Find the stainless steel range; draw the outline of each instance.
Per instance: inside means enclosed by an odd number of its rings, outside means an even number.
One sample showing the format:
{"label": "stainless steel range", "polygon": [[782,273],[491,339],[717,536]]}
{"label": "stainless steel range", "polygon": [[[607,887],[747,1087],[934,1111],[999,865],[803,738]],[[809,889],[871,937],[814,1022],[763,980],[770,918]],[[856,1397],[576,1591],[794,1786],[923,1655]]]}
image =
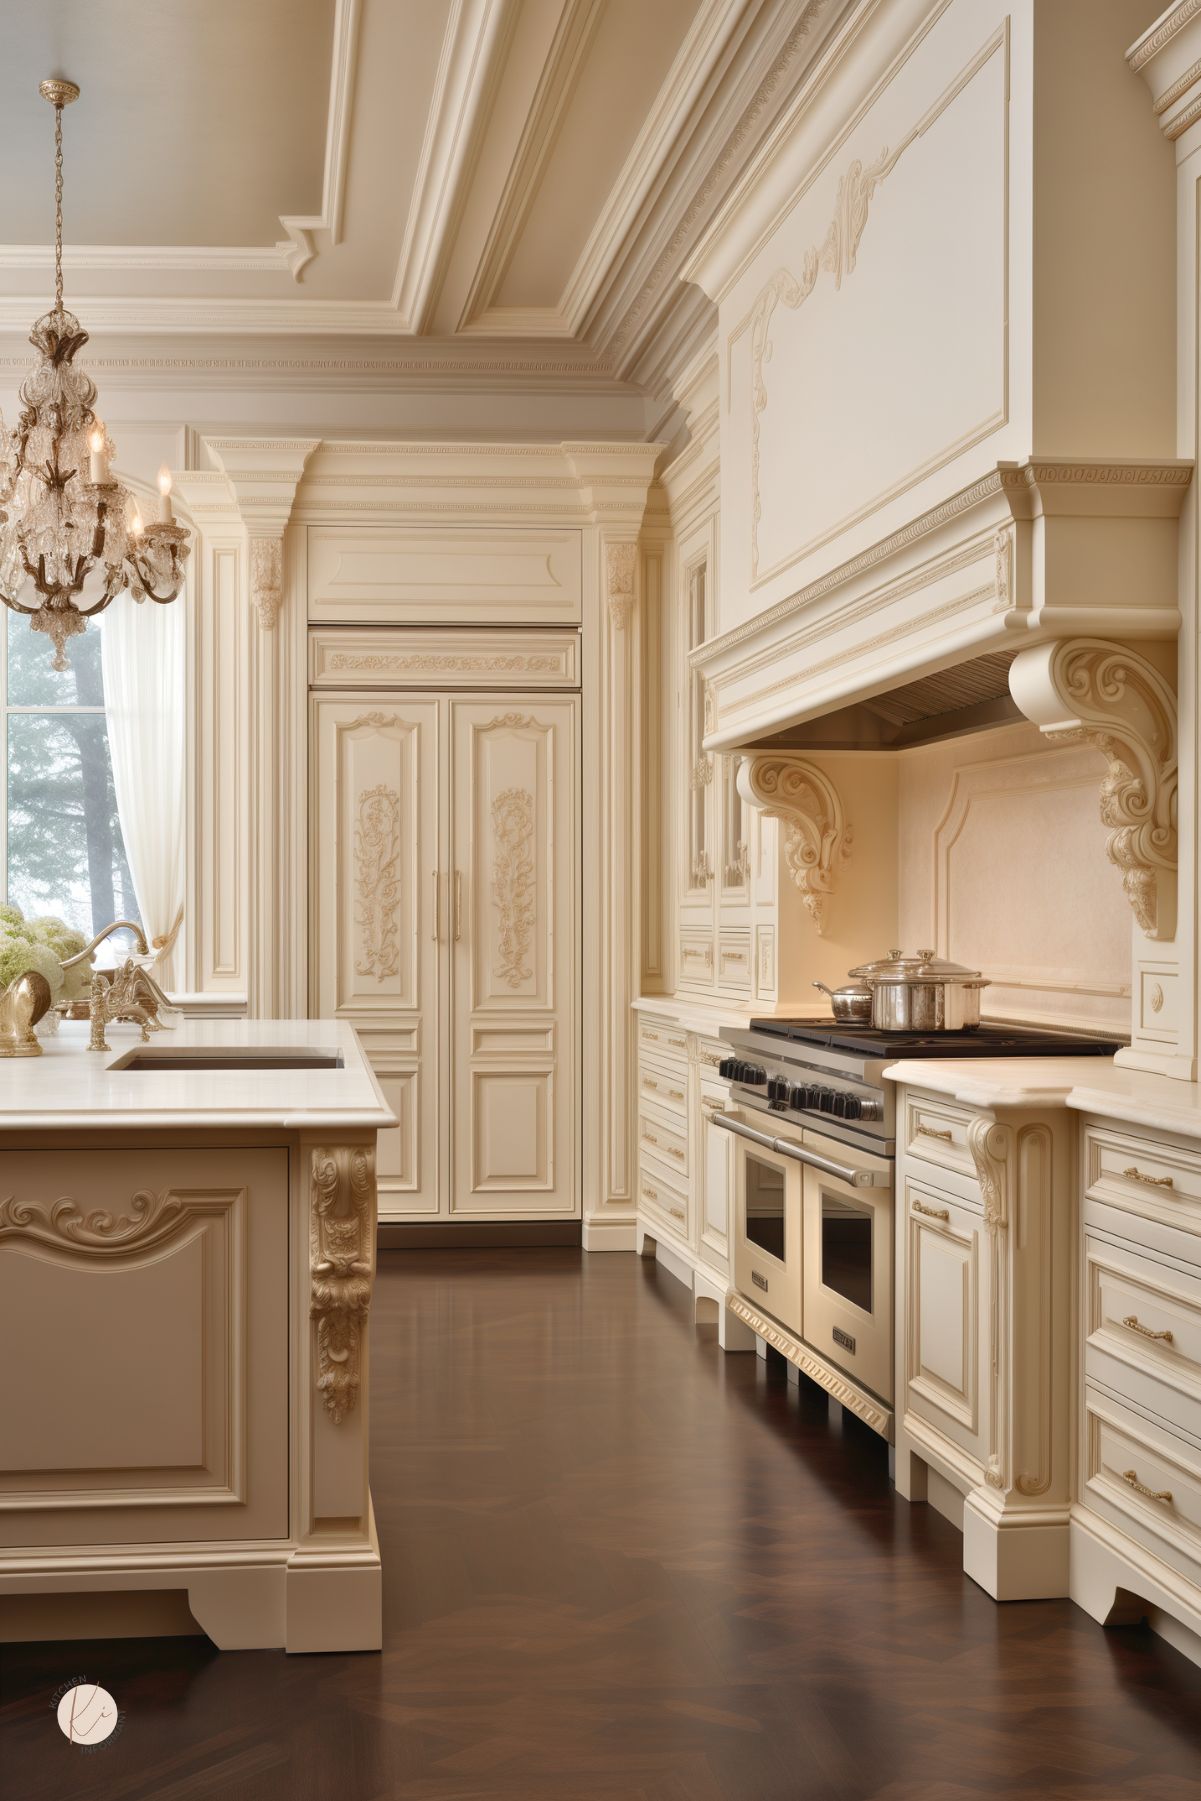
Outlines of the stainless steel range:
{"label": "stainless steel range", "polygon": [[895,1138],[895,1085],[884,1080],[882,1071],[895,1060],[1112,1055],[1118,1043],[1079,1034],[997,1023],[927,1034],[883,1032],[869,1025],[817,1020],[762,1019],[723,1034],[732,1051],[719,1068],[731,1083],[730,1105],[713,1120],[735,1138],[734,1279],[741,1298],[783,1329],[791,1360],[891,1438],[893,1387],[893,1205]]}

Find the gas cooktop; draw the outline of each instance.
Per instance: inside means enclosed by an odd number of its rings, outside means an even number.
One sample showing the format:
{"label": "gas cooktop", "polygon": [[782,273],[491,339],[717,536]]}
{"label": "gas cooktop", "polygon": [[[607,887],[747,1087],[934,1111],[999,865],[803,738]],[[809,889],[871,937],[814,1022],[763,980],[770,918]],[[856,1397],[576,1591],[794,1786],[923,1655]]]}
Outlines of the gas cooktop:
{"label": "gas cooktop", "polygon": [[832,1019],[803,1019],[761,1018],[750,1021],[750,1030],[796,1044],[844,1052],[869,1059],[1070,1056],[1111,1056],[1122,1047],[1122,1041],[1068,1031],[1024,1026],[1002,1022],[983,1022],[979,1027],[965,1030],[921,1033],[883,1031],[867,1024],[837,1022]]}

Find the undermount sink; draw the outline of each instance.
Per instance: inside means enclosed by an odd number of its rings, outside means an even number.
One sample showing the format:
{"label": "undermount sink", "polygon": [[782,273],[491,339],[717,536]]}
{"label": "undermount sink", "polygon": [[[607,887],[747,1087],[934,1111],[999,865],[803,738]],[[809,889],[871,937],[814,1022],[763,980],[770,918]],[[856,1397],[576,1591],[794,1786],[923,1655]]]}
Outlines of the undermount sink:
{"label": "undermount sink", "polygon": [[108,1067],[122,1072],[209,1071],[281,1071],[343,1068],[343,1059],[340,1050],[321,1047],[278,1048],[274,1047],[163,1047],[142,1045],[128,1052]]}

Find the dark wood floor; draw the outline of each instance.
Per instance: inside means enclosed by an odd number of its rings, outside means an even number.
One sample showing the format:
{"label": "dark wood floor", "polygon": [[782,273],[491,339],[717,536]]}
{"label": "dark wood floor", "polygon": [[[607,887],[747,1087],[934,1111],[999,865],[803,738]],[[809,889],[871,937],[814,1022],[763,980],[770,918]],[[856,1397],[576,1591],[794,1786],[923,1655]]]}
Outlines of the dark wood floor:
{"label": "dark wood floor", "polygon": [[[86,1795],[97,1801],[384,1801],[949,1801],[982,1796],[1182,1801],[1201,1796],[1201,1679],[1193,1667],[1141,1628],[1104,1631],[1067,1602],[995,1605],[960,1574],[960,1538],[938,1516],[895,1499],[881,1443],[852,1422],[833,1423],[817,1390],[694,1337],[685,1292],[666,1275],[629,1257],[523,1250],[388,1253],[382,1259],[373,1323],[375,1496],[385,1563],[385,1651],[380,1657],[218,1653],[196,1639],[17,1647],[4,1652],[0,1737],[0,1796],[27,1801]],[[121,1739],[87,1756],[65,1744],[50,1715],[51,1692],[75,1672],[107,1685],[127,1717]]]}

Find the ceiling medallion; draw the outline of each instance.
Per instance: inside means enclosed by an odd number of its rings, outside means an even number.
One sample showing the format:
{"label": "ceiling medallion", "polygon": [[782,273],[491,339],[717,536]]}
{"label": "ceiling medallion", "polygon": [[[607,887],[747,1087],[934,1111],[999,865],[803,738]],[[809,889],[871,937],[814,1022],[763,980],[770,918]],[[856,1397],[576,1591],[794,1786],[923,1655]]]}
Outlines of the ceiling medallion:
{"label": "ceiling medallion", "polygon": [[[0,600],[52,639],[55,669],[66,670],[65,646],[69,638],[86,631],[86,620],[102,611],[126,588],[136,601],[170,602],[178,596],[190,547],[188,530],[173,519],[170,471],[160,470],[157,520],[144,524],[132,494],[111,475],[112,443],[94,409],[96,385],[74,362],[89,336],[63,304],[62,247],[62,109],[80,96],[78,85],[58,79],[41,82],[39,91],[55,110],[55,302],[33,327],[29,339],[41,357],[20,388],[22,411],[12,432],[0,421]],[[30,583],[32,605],[20,597]]]}

